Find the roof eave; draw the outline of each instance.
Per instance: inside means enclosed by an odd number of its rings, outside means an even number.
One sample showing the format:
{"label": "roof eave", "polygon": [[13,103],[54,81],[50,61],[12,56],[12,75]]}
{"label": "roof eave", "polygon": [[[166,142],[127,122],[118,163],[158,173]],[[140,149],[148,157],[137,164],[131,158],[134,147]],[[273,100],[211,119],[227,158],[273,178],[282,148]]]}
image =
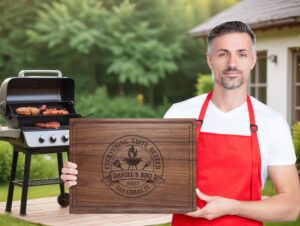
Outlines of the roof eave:
{"label": "roof eave", "polygon": [[[299,17],[297,16],[298,17],[284,18],[286,19],[276,20],[272,20],[254,23],[248,23],[248,24],[254,31],[261,30],[265,30],[275,28],[279,28],[291,26],[300,26],[300,15]],[[207,36],[210,31],[210,29],[206,29],[201,31],[197,31],[191,30],[188,34],[193,38],[203,38],[207,37]]]}

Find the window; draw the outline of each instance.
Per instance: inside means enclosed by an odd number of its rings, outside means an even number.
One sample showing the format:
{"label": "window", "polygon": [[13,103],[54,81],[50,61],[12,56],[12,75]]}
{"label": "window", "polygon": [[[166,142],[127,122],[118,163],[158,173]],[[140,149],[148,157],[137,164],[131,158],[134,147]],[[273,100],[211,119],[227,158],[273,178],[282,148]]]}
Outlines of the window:
{"label": "window", "polygon": [[257,60],[256,65],[252,71],[251,72],[250,82],[249,84],[248,91],[250,95],[255,97],[262,102],[266,104],[267,100],[267,54],[264,50],[264,52],[258,52],[257,55]]}
{"label": "window", "polygon": [[300,121],[300,50],[298,47],[293,53],[293,58],[292,83],[292,123],[294,123],[298,121]]}

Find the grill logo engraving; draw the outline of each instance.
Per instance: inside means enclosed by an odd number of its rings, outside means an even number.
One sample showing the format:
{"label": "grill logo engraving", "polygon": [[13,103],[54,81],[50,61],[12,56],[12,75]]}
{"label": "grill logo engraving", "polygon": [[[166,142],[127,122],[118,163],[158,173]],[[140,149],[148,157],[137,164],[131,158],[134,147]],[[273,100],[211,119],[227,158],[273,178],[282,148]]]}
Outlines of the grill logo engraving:
{"label": "grill logo engraving", "polygon": [[131,198],[140,197],[148,194],[158,186],[164,182],[163,175],[163,159],[161,153],[154,143],[145,137],[134,135],[128,135],[130,136],[121,137],[110,144],[104,154],[102,161],[102,171],[103,177],[101,181],[108,185],[112,191],[123,197],[129,197]]}

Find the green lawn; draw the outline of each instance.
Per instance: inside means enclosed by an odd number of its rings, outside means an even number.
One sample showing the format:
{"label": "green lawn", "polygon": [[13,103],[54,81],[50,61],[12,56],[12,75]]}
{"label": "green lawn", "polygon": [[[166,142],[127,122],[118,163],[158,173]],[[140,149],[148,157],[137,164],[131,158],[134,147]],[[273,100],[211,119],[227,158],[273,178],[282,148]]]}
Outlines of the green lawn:
{"label": "green lawn", "polygon": [[[44,197],[57,196],[59,193],[59,186],[57,185],[47,185],[43,186],[29,187],[28,198],[31,199],[40,198]],[[0,214],[0,225],[7,226],[31,226],[42,225],[40,224],[36,224],[28,223],[24,221],[18,220],[12,217],[7,214]],[[6,185],[0,185],[0,202],[5,202],[7,197],[8,186]],[[21,188],[15,186],[14,195],[14,200],[20,200],[21,196]]]}
{"label": "green lawn", "polygon": [[[44,197],[57,196],[59,193],[59,186],[57,185],[46,185],[48,186],[44,186],[30,187],[29,189],[28,198],[31,199]],[[32,226],[41,225],[39,224],[33,224],[18,220],[15,219],[6,214],[0,214],[0,225],[15,226]],[[285,222],[281,223],[265,223],[264,226],[299,226],[300,224],[300,216],[297,221],[289,223]],[[267,181],[265,188],[263,191],[263,195],[271,195],[275,192],[273,187],[270,181]],[[7,185],[0,185],[0,202],[6,201],[7,191]],[[21,190],[19,187],[15,187],[14,198],[14,200],[20,200],[21,194]],[[158,225],[161,226],[170,226],[170,224],[161,224],[163,225]]]}
{"label": "green lawn", "polygon": [[40,224],[34,224],[26,222],[21,220],[17,220],[14,218],[6,214],[4,215],[5,214],[0,214],[0,225],[7,226],[33,226],[42,225]]}
{"label": "green lawn", "polygon": [[[57,196],[59,193],[59,186],[57,185],[47,185],[43,186],[38,186],[30,187],[29,190],[28,195],[28,199],[32,199],[44,197]],[[7,185],[0,185],[0,202],[6,201],[8,188]],[[16,186],[15,185],[14,195],[14,199],[12,200],[20,200],[21,198],[21,188]]]}

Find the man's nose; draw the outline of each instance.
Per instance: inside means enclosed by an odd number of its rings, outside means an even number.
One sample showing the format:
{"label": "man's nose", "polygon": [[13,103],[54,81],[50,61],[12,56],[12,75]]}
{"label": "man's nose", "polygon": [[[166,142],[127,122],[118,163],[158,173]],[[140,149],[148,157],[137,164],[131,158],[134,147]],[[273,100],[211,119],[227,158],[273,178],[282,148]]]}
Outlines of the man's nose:
{"label": "man's nose", "polygon": [[233,55],[231,55],[228,57],[228,61],[227,64],[229,65],[226,65],[230,68],[235,68],[236,66],[236,62],[237,58]]}

